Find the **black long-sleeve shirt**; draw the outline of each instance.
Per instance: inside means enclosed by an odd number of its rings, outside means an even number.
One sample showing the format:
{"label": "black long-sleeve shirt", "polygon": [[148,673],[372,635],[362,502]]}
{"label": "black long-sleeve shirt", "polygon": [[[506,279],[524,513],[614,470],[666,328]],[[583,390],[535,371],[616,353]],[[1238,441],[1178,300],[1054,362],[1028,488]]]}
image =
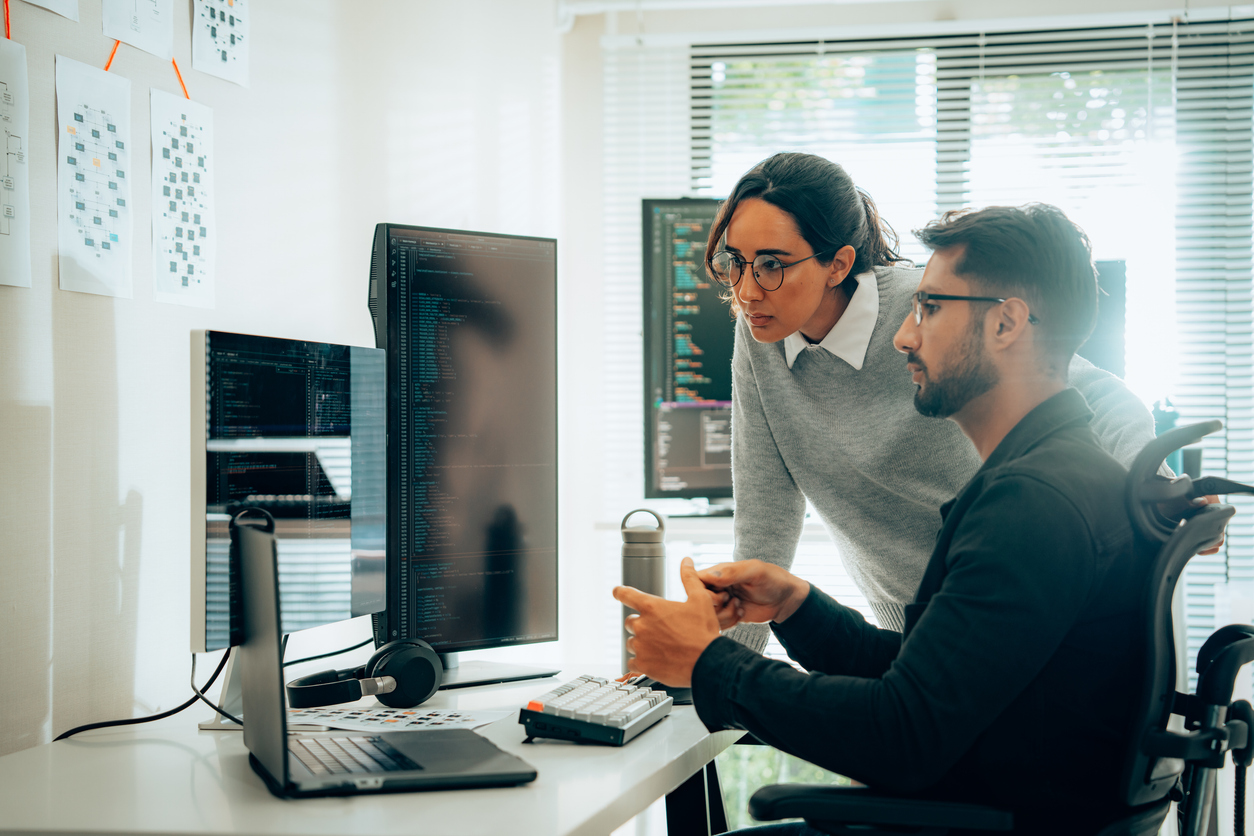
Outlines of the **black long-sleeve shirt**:
{"label": "black long-sleeve shirt", "polygon": [[887,791],[983,802],[1015,809],[1018,833],[1062,825],[1064,833],[1088,833],[1121,811],[1116,782],[1130,731],[1128,719],[1140,668],[1135,620],[1147,562],[1138,556],[1123,503],[1126,470],[1101,450],[1086,423],[1091,414],[1079,392],[1069,389],[1039,405],[1010,432],[959,495],[941,508],[943,525],[903,633],[877,629],[815,588],[790,619],[772,627],[791,657],[811,673],[769,660],[723,636],[701,654],[693,674],[694,706],[709,729],[744,728],[771,745]]}

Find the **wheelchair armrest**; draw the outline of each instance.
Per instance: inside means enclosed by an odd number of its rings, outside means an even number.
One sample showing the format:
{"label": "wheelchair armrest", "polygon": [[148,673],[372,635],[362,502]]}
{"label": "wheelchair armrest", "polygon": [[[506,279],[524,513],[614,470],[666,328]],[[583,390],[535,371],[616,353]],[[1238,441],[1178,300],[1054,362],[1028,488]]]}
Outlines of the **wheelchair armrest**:
{"label": "wheelchair armrest", "polygon": [[757,791],[750,799],[749,810],[755,819],[762,821],[790,818],[803,818],[808,821],[910,827],[938,827],[1001,831],[1013,829],[1013,816],[1009,812],[979,805],[897,797],[883,794],[866,787],[794,784],[768,785]]}

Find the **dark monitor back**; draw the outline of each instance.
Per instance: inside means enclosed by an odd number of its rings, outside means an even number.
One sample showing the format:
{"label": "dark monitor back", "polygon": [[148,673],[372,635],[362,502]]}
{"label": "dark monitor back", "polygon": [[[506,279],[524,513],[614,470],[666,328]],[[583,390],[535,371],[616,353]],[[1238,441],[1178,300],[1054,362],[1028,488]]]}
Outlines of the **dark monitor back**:
{"label": "dark monitor back", "polygon": [[443,653],[557,639],[557,518],[556,241],[548,239],[383,224],[377,225],[372,262],[370,309],[375,320],[377,345],[388,350],[388,608],[375,639],[422,638]]}
{"label": "dark monitor back", "polygon": [[704,264],[706,243],[721,201],[713,199],[647,199],[642,202],[644,322],[645,497],[716,498],[732,497],[730,425],[731,413],[731,359],[734,342],[734,320],[720,297],[724,291],[707,277]]}

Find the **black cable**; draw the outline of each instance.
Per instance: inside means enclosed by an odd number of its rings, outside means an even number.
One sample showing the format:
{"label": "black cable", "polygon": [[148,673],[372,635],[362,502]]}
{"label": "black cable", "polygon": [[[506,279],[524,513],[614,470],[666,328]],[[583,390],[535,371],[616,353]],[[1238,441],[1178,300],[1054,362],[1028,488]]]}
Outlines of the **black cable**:
{"label": "black cable", "polygon": [[353,646],[330,652],[306,657],[300,659],[283,662],[283,667],[289,666],[339,655],[358,649],[372,643],[374,638],[369,638],[364,641]]}
{"label": "black cable", "polygon": [[[220,715],[242,727],[244,722],[227,712],[208,699],[201,690],[196,687],[195,680],[196,653],[192,653],[192,669],[190,679],[190,684],[198,699],[202,701]],[[204,686],[207,689],[209,685]]]}
{"label": "black cable", "polygon": [[1240,762],[1236,763],[1235,786],[1234,832],[1235,836],[1245,836],[1245,821],[1246,767]]}
{"label": "black cable", "polygon": [[[166,718],[187,709],[198,701],[199,697],[194,696],[182,704],[170,710],[152,716],[100,722],[88,724],[73,728],[56,737],[53,742],[59,741],[84,731],[107,727],[146,723]],[[213,674],[205,685],[204,690],[210,688],[225,666],[229,655],[229,651],[224,654]],[[193,671],[194,673],[195,654],[193,654]]]}

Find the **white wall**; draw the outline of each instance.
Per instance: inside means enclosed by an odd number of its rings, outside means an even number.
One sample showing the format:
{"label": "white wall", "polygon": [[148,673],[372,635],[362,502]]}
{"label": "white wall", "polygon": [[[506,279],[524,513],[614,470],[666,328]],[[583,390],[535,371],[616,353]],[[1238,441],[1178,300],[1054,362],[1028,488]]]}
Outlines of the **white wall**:
{"label": "white wall", "polygon": [[[153,302],[149,247],[149,173],[140,165],[132,183],[135,214],[134,299],[110,299],[57,289],[54,58],[57,53],[102,67],[113,44],[101,35],[100,0],[82,0],[78,24],[17,0],[12,3],[12,36],[27,48],[30,83],[33,288],[0,287],[0,672],[0,754],[30,746],[77,724],[169,708],[186,698],[188,666],[189,330],[207,328],[362,345],[374,344],[365,295],[372,225],[383,220],[549,236],[559,235],[560,59],[553,0],[334,2],[330,0],[267,0],[253,4],[251,88],[245,89],[191,70],[189,2],[176,2],[175,53],[192,97],[214,108],[216,134],[218,215],[217,307],[207,311]],[[132,81],[132,134],[147,137],[149,88],[179,91],[170,64],[123,44],[111,71]]]}

